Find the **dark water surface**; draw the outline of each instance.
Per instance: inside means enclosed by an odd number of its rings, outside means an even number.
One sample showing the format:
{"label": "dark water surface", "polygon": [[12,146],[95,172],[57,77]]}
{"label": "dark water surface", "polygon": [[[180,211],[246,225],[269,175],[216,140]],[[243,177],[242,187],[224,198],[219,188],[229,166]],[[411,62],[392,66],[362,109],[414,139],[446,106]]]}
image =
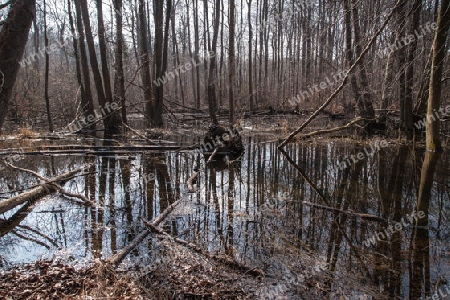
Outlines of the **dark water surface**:
{"label": "dark water surface", "polygon": [[[0,251],[3,267],[32,262],[42,258],[60,258],[89,264],[94,258],[106,258],[125,246],[144,229],[141,217],[151,221],[176,200],[183,199],[182,203],[162,226],[173,235],[196,243],[209,251],[225,253],[239,261],[262,269],[282,282],[302,281],[300,255],[309,256],[315,270],[325,270],[335,278],[348,274],[355,276],[361,285],[374,285],[379,291],[393,298],[418,299],[424,295],[431,295],[440,288],[445,293],[444,278],[450,280],[449,176],[450,172],[448,156],[427,154],[409,147],[390,144],[381,147],[373,142],[364,145],[351,142],[309,143],[287,146],[286,155],[278,151],[274,143],[261,144],[254,138],[246,138],[246,150],[240,161],[229,166],[224,163],[206,167],[204,157],[196,152],[134,153],[111,156],[90,155],[52,156],[26,156],[14,165],[33,170],[48,178],[93,162],[90,174],[72,179],[64,186],[67,191],[84,195],[97,203],[97,209],[82,206],[59,194],[49,195],[32,207],[21,208],[24,213],[16,214],[16,209],[0,216]],[[19,193],[10,193],[39,183],[33,175],[7,168],[0,171],[0,197],[6,198]],[[148,239],[127,257],[126,263],[146,264],[155,259],[156,244]],[[196,193],[188,193],[186,182],[196,167],[200,168]],[[346,211],[341,213],[327,209],[323,206]]]}

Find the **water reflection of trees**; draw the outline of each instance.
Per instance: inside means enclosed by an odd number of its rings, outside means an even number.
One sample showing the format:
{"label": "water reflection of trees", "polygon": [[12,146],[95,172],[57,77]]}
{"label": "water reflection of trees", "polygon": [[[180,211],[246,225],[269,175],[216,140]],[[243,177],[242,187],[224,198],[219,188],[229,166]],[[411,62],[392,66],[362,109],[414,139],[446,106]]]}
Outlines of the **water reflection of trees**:
{"label": "water reflection of trees", "polygon": [[[430,295],[440,275],[439,265],[449,266],[441,254],[429,257],[439,251],[433,247],[444,244],[449,234],[447,206],[448,200],[448,160],[422,153],[405,146],[384,148],[366,159],[361,160],[342,170],[335,167],[336,161],[364,150],[362,146],[350,147],[340,144],[294,144],[286,148],[286,156],[279,152],[274,144],[258,144],[249,139],[246,151],[239,164],[223,168],[205,167],[203,157],[189,153],[137,154],[122,156],[55,157],[54,161],[29,158],[22,162],[45,175],[58,173],[84,163],[94,163],[90,175],[72,180],[68,187],[71,191],[82,192],[98,204],[96,208],[82,207],[60,199],[52,204],[51,208],[61,210],[57,213],[38,214],[26,207],[5,217],[0,223],[0,234],[10,239],[13,229],[20,234],[41,228],[39,224],[50,224],[40,231],[44,236],[33,234],[33,238],[44,243],[52,249],[71,247],[82,241],[85,249],[83,256],[105,257],[121,249],[143,230],[140,217],[150,220],[159,215],[162,210],[179,198],[184,198],[181,211],[175,212],[165,225],[165,229],[175,235],[200,245],[209,251],[222,252],[248,264],[263,267],[267,272],[283,276],[288,268],[295,269],[296,259],[303,253],[311,253],[315,257],[324,257],[328,264],[328,272],[339,278],[339,273],[346,271],[360,280],[367,277],[378,287],[382,288],[392,297],[419,297],[425,292]],[[348,211],[379,216],[391,222],[398,221],[415,210],[424,210],[427,216],[415,224],[369,246],[363,242],[378,232],[384,232],[388,223],[363,219],[347,214],[339,214],[303,204],[303,200]],[[1,185],[17,189],[24,182],[33,182],[28,175],[9,174],[0,181]],[[198,192],[189,195],[184,184],[196,166],[201,169],[197,182]],[[136,258],[143,259],[154,247],[150,238],[131,254]],[[155,174],[154,180],[148,180],[148,174]],[[435,172],[437,165],[444,171]],[[438,233],[428,230],[435,227]]]}

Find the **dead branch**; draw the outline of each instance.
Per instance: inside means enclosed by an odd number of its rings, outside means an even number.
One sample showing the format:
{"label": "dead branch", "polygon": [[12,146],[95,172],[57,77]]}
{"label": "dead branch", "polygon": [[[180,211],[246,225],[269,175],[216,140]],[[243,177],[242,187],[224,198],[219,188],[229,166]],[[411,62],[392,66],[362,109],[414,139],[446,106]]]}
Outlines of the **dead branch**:
{"label": "dead branch", "polygon": [[308,206],[330,211],[337,213],[341,213],[349,215],[358,217],[362,219],[372,220],[377,221],[383,222],[387,222],[384,218],[370,214],[356,213],[349,211],[342,210],[337,208],[331,207],[305,201],[302,201],[302,203]]}
{"label": "dead branch", "polygon": [[204,250],[196,244],[189,242],[179,238],[173,237],[169,234],[163,230],[159,228],[153,224],[143,219],[144,224],[149,227],[151,231],[162,235],[168,238],[170,241],[175,242],[192,250],[197,253],[201,254],[201,255],[219,262],[232,268],[237,269],[251,275],[255,277],[264,277],[265,273],[261,270],[257,268],[252,268],[229,257],[225,255],[212,254]]}
{"label": "dead branch", "polygon": [[308,183],[313,189],[322,199],[328,206],[329,204],[327,198],[322,192],[322,191],[318,189],[318,188],[306,174],[292,159],[282,148],[279,148],[279,150],[285,157],[292,166],[297,169],[300,174]]}
{"label": "dead branch", "polygon": [[[147,237],[150,232],[148,229],[146,229],[138,235],[131,243],[115,254],[108,258],[106,262],[111,265],[115,266],[119,265],[128,254]],[[163,222],[166,217],[170,214],[181,201],[181,199],[176,201],[168,207],[151,223],[156,227]]]}
{"label": "dead branch", "polygon": [[368,120],[360,117],[359,117],[344,125],[342,126],[329,129],[319,130],[315,131],[302,135],[299,136],[300,139],[304,139],[309,138],[313,136],[325,134],[333,132],[335,132],[347,129],[354,125],[356,123],[360,121],[366,120]]}
{"label": "dead branch", "polygon": [[50,179],[46,183],[39,186],[29,191],[7,199],[0,202],[0,213],[3,213],[17,206],[27,202],[34,202],[41,198],[54,192],[58,191],[58,187],[54,183],[61,185],[65,184],[72,176],[79,172],[83,171],[87,166],[71,171]]}
{"label": "dead branch", "polygon": [[44,181],[46,184],[50,184],[55,186],[58,190],[58,192],[66,196],[74,198],[77,198],[81,200],[86,204],[90,205],[91,206],[96,206],[94,202],[90,200],[86,197],[82,195],[68,192],[60,185],[56,182],[52,182],[52,180],[44,177],[37,173],[31,170],[18,167],[6,162],[5,163],[5,164],[14,169],[29,173]]}
{"label": "dead branch", "polygon": [[301,126],[290,134],[278,147],[280,149],[284,147],[287,144],[301,131],[310,123],[314,120],[317,115],[326,108],[337,95],[342,91],[345,86],[347,82],[349,77],[360,63],[364,57],[368,52],[376,40],[379,35],[384,29],[394,14],[398,7],[402,2],[402,0],[398,0],[396,4],[387,17],[381,26],[373,36],[364,49],[360,55],[349,69],[346,74],[341,84],[328,98],[307,120],[305,120]]}

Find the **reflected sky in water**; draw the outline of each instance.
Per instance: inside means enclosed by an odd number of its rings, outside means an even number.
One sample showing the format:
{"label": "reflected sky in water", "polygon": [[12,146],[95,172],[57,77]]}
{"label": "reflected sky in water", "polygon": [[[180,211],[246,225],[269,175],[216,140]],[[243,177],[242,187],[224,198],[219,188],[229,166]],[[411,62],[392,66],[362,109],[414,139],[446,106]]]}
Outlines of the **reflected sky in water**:
{"label": "reflected sky in water", "polygon": [[[163,227],[173,235],[195,243],[212,252],[222,252],[242,262],[259,267],[280,280],[292,277],[306,264],[320,264],[336,277],[349,272],[362,283],[366,281],[393,297],[419,297],[424,290],[431,291],[440,275],[450,279],[449,240],[449,162],[446,154],[426,161],[424,153],[404,146],[390,145],[371,151],[374,144],[338,143],[308,143],[288,146],[286,151],[289,158],[282,154],[273,143],[260,144],[256,138],[246,138],[246,152],[238,162],[228,165],[222,160],[206,167],[204,157],[195,152],[133,153],[117,156],[27,156],[15,165],[34,170],[45,177],[51,177],[93,162],[90,174],[74,178],[64,186],[67,191],[85,195],[97,204],[96,208],[85,207],[60,194],[51,195],[38,202],[34,207],[26,207],[18,214],[16,210],[3,214],[1,226],[0,253],[6,266],[34,261],[41,258],[59,258],[86,263],[95,258],[106,258],[124,247],[144,228],[140,218],[153,219],[170,204],[179,199],[184,201],[168,218]],[[0,181],[2,199],[11,196],[7,191],[15,191],[38,183],[32,175],[9,169],[4,169]],[[417,224],[413,222],[384,239],[378,239],[368,246],[367,241],[417,209],[419,205],[428,215]],[[155,242],[149,238],[127,257],[127,263],[146,263],[154,259]],[[196,193],[188,193],[186,182],[196,167],[200,168]],[[344,169],[336,164],[364,152],[365,158],[350,161]],[[350,213],[338,213],[313,204],[336,208]],[[376,216],[379,219],[361,218],[361,214]],[[314,259],[309,262],[302,261],[306,256]]]}

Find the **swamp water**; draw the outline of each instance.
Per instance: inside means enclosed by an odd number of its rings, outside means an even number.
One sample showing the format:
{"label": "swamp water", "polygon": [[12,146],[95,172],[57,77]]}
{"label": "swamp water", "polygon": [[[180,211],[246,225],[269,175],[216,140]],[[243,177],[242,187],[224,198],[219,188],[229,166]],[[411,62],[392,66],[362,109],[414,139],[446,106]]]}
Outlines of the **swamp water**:
{"label": "swamp water", "polygon": [[[0,226],[0,254],[3,268],[43,259],[60,259],[86,265],[97,258],[107,258],[129,244],[145,228],[141,219],[152,220],[174,201],[184,199],[161,227],[179,238],[195,243],[211,253],[224,253],[238,261],[264,270],[276,284],[255,292],[264,300],[266,295],[284,294],[297,295],[296,285],[309,284],[328,291],[337,291],[350,281],[359,287],[370,286],[389,299],[416,299],[439,292],[446,294],[446,280],[450,280],[450,214],[449,210],[450,168],[448,155],[432,155],[407,147],[390,144],[382,147],[345,142],[323,142],[289,145],[285,154],[277,150],[275,143],[260,143],[254,138],[245,138],[245,154],[233,164],[217,163],[205,167],[205,157],[192,151],[155,153],[150,151],[116,155],[60,155],[48,156],[26,155],[14,164],[34,171],[49,178],[92,162],[89,174],[73,178],[65,186],[66,191],[84,195],[97,203],[96,208],[82,206],[59,194],[47,196],[32,207],[24,207],[2,214]],[[130,265],[148,265],[164,261],[164,255],[151,235],[128,255],[124,263]],[[0,190],[4,199],[14,195],[10,193],[39,183],[33,175],[5,167],[1,172]],[[195,193],[189,193],[185,184],[196,168],[200,169]],[[309,280],[318,274],[325,274],[318,282]],[[354,293],[352,299],[358,299],[358,293]],[[336,163],[347,161],[345,166]]]}

